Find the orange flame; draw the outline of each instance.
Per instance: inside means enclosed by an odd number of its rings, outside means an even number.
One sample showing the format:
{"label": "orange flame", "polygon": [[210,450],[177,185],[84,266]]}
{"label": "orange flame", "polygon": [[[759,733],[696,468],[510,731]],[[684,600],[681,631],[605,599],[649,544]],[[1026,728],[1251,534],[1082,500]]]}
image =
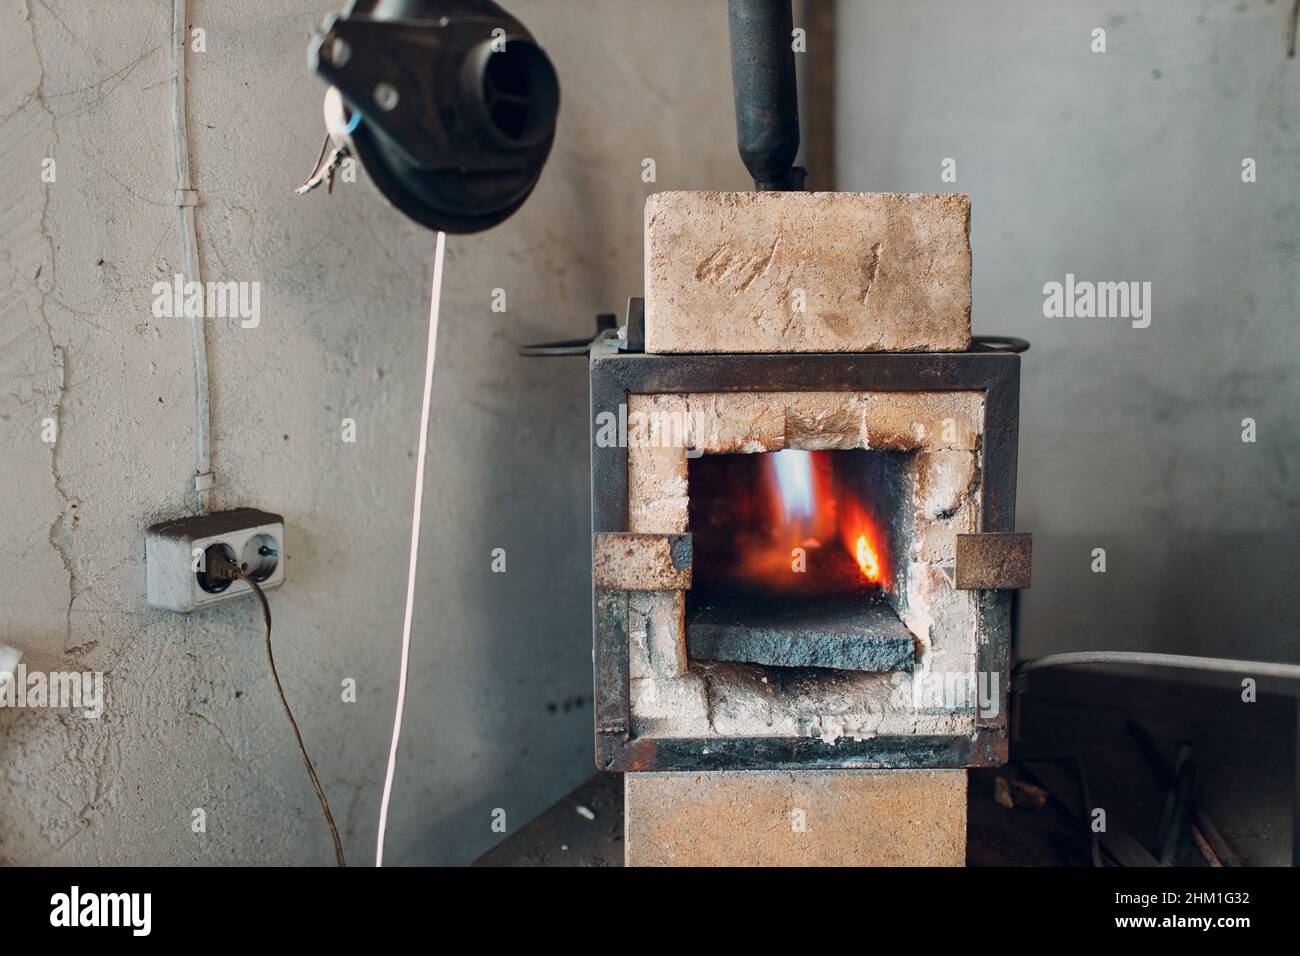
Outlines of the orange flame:
{"label": "orange flame", "polygon": [[773,574],[788,579],[791,548],[828,545],[837,540],[851,561],[847,574],[856,564],[862,583],[888,589],[892,586],[888,540],[869,502],[836,478],[830,451],[785,450],[767,457],[762,494],[768,509],[772,537],[770,547],[746,548],[745,562],[756,577],[771,578]]}
{"label": "orange flame", "polygon": [[841,491],[838,515],[840,538],[844,547],[855,560],[864,581],[881,587],[887,590],[893,586],[888,541],[879,521],[865,502],[849,497]]}
{"label": "orange flame", "polygon": [[863,575],[869,582],[878,583],[880,578],[880,566],[878,557],[869,544],[866,535],[859,535],[856,542],[856,560]]}

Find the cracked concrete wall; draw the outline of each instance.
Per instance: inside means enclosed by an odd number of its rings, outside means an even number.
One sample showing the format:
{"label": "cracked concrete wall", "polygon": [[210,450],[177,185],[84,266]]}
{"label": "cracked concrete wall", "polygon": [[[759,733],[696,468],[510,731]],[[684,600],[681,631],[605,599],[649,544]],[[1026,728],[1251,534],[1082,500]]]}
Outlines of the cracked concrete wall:
{"label": "cracked concrete wall", "polygon": [[[329,863],[329,837],[269,680],[255,605],[240,600],[185,617],[144,605],[143,528],[190,511],[193,426],[190,343],[184,321],[151,316],[151,285],[180,268],[167,71],[171,5],[153,0],[94,3],[4,0],[0,41],[0,222],[0,464],[7,571],[0,578],[0,640],[24,649],[29,667],[104,670],[107,708],[98,722],[55,710],[0,709],[0,863]],[[504,808],[511,831],[591,773],[587,383],[584,364],[517,359],[517,344],[588,335],[595,311],[612,310],[641,289],[642,201],[657,188],[744,189],[748,185],[735,151],[724,6],[546,0],[518,11],[554,58],[563,88],[559,136],[538,190],[517,216],[491,233],[449,238],[411,684],[388,846],[391,863],[464,863],[492,844],[491,810]],[[307,39],[335,2],[285,4],[192,2],[189,21],[206,31],[207,52],[189,54],[189,125],[204,279],[261,282],[261,326],[251,330],[227,319],[209,322],[217,508],[254,505],[286,515],[287,584],[272,595],[278,667],[354,863],[370,862],[396,675],[433,236],[391,211],[365,179],[296,199],[321,143],[321,86],[304,68]],[[507,573],[490,573],[493,547],[507,549]],[[507,313],[490,312],[492,289],[507,290]],[[357,443],[341,442],[341,419],[356,419]],[[640,181],[644,157],[656,159],[658,183]],[[192,809],[206,810],[207,833],[191,832]],[[355,678],[358,702],[342,702],[340,684]],[[42,442],[44,420],[56,420],[57,443]],[[55,182],[41,181],[43,159],[55,159]]]}
{"label": "cracked concrete wall", "polygon": [[[1025,655],[1084,649],[1133,649],[1296,661],[1300,616],[1294,583],[1300,572],[1300,448],[1295,421],[1300,395],[1300,258],[1300,55],[1287,56],[1296,6],[1289,0],[1083,0],[1053,4],[1011,0],[993,8],[951,0],[883,0],[838,6],[837,186],[842,189],[908,190],[957,189],[972,196],[973,332],[1020,336],[1033,343],[1023,362],[1018,524],[1034,534],[1033,587],[1023,595],[1019,627]],[[1044,318],[1042,286],[1068,274],[1090,281],[1151,281],[1151,326],[1140,330],[1121,320]],[[1093,28],[1106,30],[1107,53],[1091,53]],[[1243,418],[1257,421],[1257,443],[1241,442]],[[956,161],[956,183],[940,185],[944,158]],[[1242,158],[1256,160],[1257,182],[1242,183]],[[1107,573],[1092,573],[1095,548],[1106,549]]]}

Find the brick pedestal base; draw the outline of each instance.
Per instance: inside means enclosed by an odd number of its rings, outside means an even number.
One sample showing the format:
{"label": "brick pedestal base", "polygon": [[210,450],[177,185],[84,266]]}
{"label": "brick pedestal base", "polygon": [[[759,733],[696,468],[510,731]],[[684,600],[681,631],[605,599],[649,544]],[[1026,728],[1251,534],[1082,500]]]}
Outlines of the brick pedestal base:
{"label": "brick pedestal base", "polygon": [[826,865],[879,866],[964,866],[966,847],[966,770],[838,770],[790,772],[760,771],[692,773],[625,773],[625,857],[627,865],[737,866]]}

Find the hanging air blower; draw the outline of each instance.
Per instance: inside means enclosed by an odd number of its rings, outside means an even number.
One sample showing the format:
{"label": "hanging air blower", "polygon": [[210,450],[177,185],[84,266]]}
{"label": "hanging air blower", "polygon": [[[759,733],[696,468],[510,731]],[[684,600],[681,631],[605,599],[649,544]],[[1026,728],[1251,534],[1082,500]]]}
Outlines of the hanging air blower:
{"label": "hanging air blower", "polygon": [[309,48],[310,68],[331,85],[324,104],[329,139],[316,172],[300,192],[332,180],[334,167],[348,154],[356,157],[383,195],[402,212],[427,228],[454,233],[476,233],[504,221],[522,205],[537,183],[553,142],[559,105],[559,83],[551,62],[524,25],[490,0],[355,0],[342,14],[328,18]]}

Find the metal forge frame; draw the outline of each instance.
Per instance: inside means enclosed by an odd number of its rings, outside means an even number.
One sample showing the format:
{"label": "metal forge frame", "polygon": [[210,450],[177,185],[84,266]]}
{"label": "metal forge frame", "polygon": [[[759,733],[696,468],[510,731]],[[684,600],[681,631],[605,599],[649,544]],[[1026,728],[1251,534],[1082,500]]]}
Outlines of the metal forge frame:
{"label": "metal forge frame", "polygon": [[[959,536],[958,588],[979,591],[978,671],[998,677],[1002,703],[991,716],[976,707],[972,735],[901,735],[825,741],[818,737],[666,738],[632,736],[627,590],[601,586],[593,572],[593,656],[597,766],[606,771],[706,771],[751,769],[914,768],[957,768],[1000,765],[1007,759],[1007,706],[1012,587],[1028,566],[1028,535],[1013,535],[1018,444],[1020,355],[979,346],[966,353],[652,354],[623,350],[608,331],[590,345],[589,360],[592,437],[591,453],[593,570],[596,566],[595,540],[600,534],[628,532],[628,448],[597,445],[596,415],[616,409],[633,394],[682,394],[706,392],[869,391],[929,392],[981,390],[985,400],[978,534]],[[638,317],[629,314],[628,345],[637,348]]]}

